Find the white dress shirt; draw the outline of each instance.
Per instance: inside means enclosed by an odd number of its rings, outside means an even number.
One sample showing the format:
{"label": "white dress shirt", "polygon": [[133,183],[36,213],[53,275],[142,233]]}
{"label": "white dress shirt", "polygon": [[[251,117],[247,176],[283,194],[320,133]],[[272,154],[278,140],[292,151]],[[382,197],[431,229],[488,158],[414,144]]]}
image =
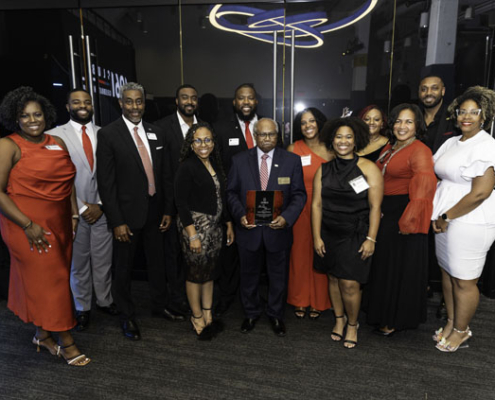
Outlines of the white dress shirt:
{"label": "white dress shirt", "polygon": [[138,134],[141,139],[143,142],[148,153],[152,165],[153,165],[153,161],[150,150],[150,146],[148,140],[144,127],[141,120],[137,125],[128,120],[123,116],[122,117],[130,133],[132,139],[137,149],[137,143],[135,138],[134,137],[134,128],[138,126]]}
{"label": "white dress shirt", "polygon": [[[95,158],[96,150],[96,137],[94,128],[92,122],[90,122],[85,125],[86,129],[86,133],[88,136],[90,140],[92,147],[93,154],[95,162],[96,162],[96,156]],[[75,121],[71,120],[69,122],[75,131],[78,139],[81,144],[82,145],[83,145],[82,138],[82,127],[83,125]]]}
{"label": "white dress shirt", "polygon": [[[270,151],[271,152],[266,153],[268,156],[267,160],[266,158],[268,174],[268,179],[270,176],[270,175],[272,164],[273,156],[275,149],[275,148]],[[256,147],[257,151],[257,155],[259,171],[261,168],[262,157],[265,153],[258,147]]]}
{"label": "white dress shirt", "polygon": [[[254,137],[254,123],[258,121],[258,118],[256,114],[255,114],[253,118],[250,122],[249,124],[249,128],[251,133],[254,145],[256,146],[256,141]],[[245,134],[246,126],[245,121],[242,120],[237,116],[238,121],[242,131],[244,137],[246,140],[246,132]]]}
{"label": "white dress shirt", "polygon": [[[183,119],[179,112],[177,110],[177,115],[181,130],[182,130],[183,137],[185,138],[190,127]],[[197,124],[197,120],[195,115],[193,115],[193,124]]]}

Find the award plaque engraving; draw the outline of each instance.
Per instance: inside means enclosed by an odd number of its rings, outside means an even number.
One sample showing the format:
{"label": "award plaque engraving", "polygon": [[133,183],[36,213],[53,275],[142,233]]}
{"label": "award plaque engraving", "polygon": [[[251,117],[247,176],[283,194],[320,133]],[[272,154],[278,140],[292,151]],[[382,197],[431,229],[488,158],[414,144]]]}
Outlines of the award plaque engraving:
{"label": "award plaque engraving", "polygon": [[246,207],[246,217],[249,225],[269,225],[276,217],[280,215],[283,203],[283,192],[278,190],[274,191],[257,191],[251,190],[247,192]]}

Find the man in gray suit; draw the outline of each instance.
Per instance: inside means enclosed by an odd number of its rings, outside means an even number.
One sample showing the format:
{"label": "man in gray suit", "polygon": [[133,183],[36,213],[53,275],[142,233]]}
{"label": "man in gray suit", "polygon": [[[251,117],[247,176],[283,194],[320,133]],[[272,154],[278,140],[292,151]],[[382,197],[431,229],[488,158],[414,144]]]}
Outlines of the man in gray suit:
{"label": "man in gray suit", "polygon": [[108,227],[98,191],[96,176],[96,159],[95,155],[97,140],[97,132],[100,128],[92,123],[93,111],[92,100],[89,93],[81,89],[74,89],[68,95],[66,106],[70,116],[69,122],[48,132],[53,135],[61,137],[67,145],[71,158],[77,169],[75,184],[80,217],[80,221],[73,246],[73,252],[70,282],[76,310],[77,325],[76,330],[85,330],[89,323],[92,298],[92,289],[94,286],[97,308],[111,315],[117,315],[117,311],[112,299],[111,288],[112,242],[112,234]]}

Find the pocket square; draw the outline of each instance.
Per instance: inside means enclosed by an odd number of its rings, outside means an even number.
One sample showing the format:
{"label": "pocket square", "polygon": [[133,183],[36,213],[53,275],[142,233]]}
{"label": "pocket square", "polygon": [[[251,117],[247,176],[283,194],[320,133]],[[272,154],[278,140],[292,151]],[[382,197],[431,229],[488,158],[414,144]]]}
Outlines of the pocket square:
{"label": "pocket square", "polygon": [[163,146],[158,146],[160,147],[156,147],[156,150],[160,150],[163,149]]}

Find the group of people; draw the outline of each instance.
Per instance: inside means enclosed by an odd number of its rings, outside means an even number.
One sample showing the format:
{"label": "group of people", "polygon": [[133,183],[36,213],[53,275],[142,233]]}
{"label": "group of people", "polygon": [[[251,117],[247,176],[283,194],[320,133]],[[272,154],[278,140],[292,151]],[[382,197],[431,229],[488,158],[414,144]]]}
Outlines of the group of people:
{"label": "group of people", "polygon": [[[295,317],[315,319],[332,306],[336,319],[330,337],[350,349],[357,345],[361,304],[377,334],[389,337],[399,330],[412,329],[425,321],[429,260],[429,236],[434,236],[448,320],[432,337],[440,351],[457,351],[472,335],[469,325],[480,299],[476,285],[488,251],[495,238],[495,171],[495,140],[485,131],[494,119],[495,92],[482,87],[471,87],[447,108],[443,103],[444,87],[441,77],[431,75],[422,79],[418,95],[424,109],[412,104],[400,104],[387,115],[376,105],[370,105],[355,117],[328,119],[316,108],[304,109],[294,120],[295,142],[284,150],[277,121],[257,115],[257,94],[252,84],[242,84],[235,90],[233,119],[211,125],[197,119],[198,91],[191,85],[181,85],[176,92],[177,112],[153,124],[144,121],[145,89],[135,82],[122,85],[119,101],[123,117],[100,129],[92,123],[93,111],[90,93],[76,88],[66,97],[70,122],[47,132],[57,117],[50,101],[24,86],[7,94],[0,105],[0,122],[13,133],[0,141],[0,221],[2,236],[12,256],[8,307],[25,322],[35,324],[36,330],[32,343],[78,367],[91,361],[77,349],[70,331],[88,328],[94,293],[98,310],[119,317],[124,337],[135,341],[141,339],[131,289],[131,276],[137,247],[143,246],[149,282],[152,314],[174,321],[184,321],[190,308],[192,329],[199,340],[211,340],[224,329],[219,317],[228,310],[238,291],[245,316],[240,329],[244,334],[252,331],[261,315],[265,312],[277,337],[287,335],[284,320],[286,302],[294,306]],[[248,197],[255,191],[281,194],[278,211],[268,223],[254,223],[248,214]],[[266,305],[260,296],[260,277],[265,270],[269,282]]]}

